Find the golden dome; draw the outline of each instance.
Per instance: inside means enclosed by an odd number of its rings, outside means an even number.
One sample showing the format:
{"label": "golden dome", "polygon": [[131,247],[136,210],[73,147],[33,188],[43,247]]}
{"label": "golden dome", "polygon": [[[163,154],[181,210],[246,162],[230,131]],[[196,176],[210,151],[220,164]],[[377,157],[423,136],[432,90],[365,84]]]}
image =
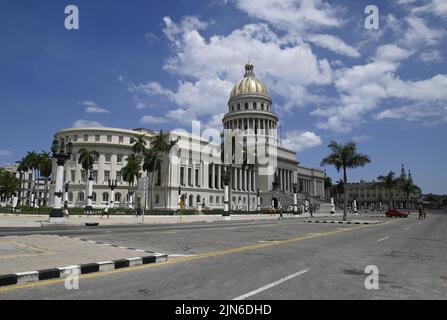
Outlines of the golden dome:
{"label": "golden dome", "polygon": [[243,95],[249,95],[253,94],[266,96],[268,99],[268,92],[267,88],[260,80],[256,79],[254,72],[253,73],[254,67],[251,62],[248,62],[245,67],[246,72],[245,73],[244,78],[239,81],[234,87],[231,92],[230,99]]}

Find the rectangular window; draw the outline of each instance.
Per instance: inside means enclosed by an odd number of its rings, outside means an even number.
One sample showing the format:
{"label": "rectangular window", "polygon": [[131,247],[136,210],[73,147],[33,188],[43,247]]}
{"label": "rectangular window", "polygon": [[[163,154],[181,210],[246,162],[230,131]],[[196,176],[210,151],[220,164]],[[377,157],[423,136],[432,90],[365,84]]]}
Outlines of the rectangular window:
{"label": "rectangular window", "polygon": [[200,187],[199,174],[199,169],[195,169],[195,185],[196,187]]}
{"label": "rectangular window", "polygon": [[96,170],[94,170],[92,176],[93,176],[93,180],[96,184],[98,181],[98,171]]}
{"label": "rectangular window", "polygon": [[110,171],[105,171],[104,174],[104,181],[107,182],[110,180]]}
{"label": "rectangular window", "polygon": [[184,176],[185,174],[185,169],[186,168],[182,167],[180,169],[180,184],[181,186],[185,186]]}
{"label": "rectangular window", "polygon": [[81,179],[82,181],[86,181],[86,172],[87,171],[83,170],[81,172]]}
{"label": "rectangular window", "polygon": [[113,136],[109,135],[107,137],[107,142],[112,142],[112,137]]}
{"label": "rectangular window", "polygon": [[75,170],[71,170],[71,180],[70,178],[71,182],[75,182]]}
{"label": "rectangular window", "polygon": [[106,154],[105,157],[105,161],[106,163],[110,163],[111,161],[111,155],[110,154]]}
{"label": "rectangular window", "polygon": [[123,156],[122,155],[118,155],[117,158],[117,162],[118,164],[122,164]]}
{"label": "rectangular window", "polygon": [[95,135],[95,141],[98,142],[100,141],[100,135]]}
{"label": "rectangular window", "polygon": [[84,135],[83,139],[85,143],[86,142],[88,141],[88,135]]}
{"label": "rectangular window", "polygon": [[192,169],[190,168],[188,168],[188,186],[192,186]]}
{"label": "rectangular window", "polygon": [[117,172],[116,175],[116,181],[119,183],[123,182],[122,181],[122,176],[121,172]]}
{"label": "rectangular window", "polygon": [[73,138],[73,142],[77,142],[78,140],[78,135],[74,135]]}
{"label": "rectangular window", "polygon": [[123,143],[124,141],[124,140],[123,136],[119,136],[119,143]]}

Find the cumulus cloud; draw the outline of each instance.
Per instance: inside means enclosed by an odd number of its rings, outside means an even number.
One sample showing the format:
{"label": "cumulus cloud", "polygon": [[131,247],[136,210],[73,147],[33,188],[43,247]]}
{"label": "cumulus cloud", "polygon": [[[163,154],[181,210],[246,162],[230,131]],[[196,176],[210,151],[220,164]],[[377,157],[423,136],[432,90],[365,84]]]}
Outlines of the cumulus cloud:
{"label": "cumulus cloud", "polygon": [[161,117],[156,117],[148,115],[141,118],[140,122],[144,124],[164,124],[168,122],[167,120]]}
{"label": "cumulus cloud", "polygon": [[316,34],[310,36],[305,39],[311,42],[320,47],[328,49],[339,54],[344,55],[349,57],[353,57],[357,58],[360,57],[360,52],[355,48],[347,44],[341,39],[337,37],[332,35],[320,34]]}
{"label": "cumulus cloud", "polygon": [[302,32],[311,29],[332,28],[341,26],[343,22],[338,14],[340,10],[335,6],[320,0],[259,0],[255,1],[249,0],[236,0],[237,7],[248,14],[249,16],[263,20],[271,24],[277,28],[291,32]]}
{"label": "cumulus cloud", "polygon": [[298,152],[302,152],[308,149],[314,148],[322,145],[322,139],[317,135],[313,132],[293,130],[286,133],[284,138],[282,142],[285,147]]}
{"label": "cumulus cloud", "polygon": [[94,121],[80,119],[80,120],[75,121],[72,126],[74,128],[82,128],[99,127],[104,127],[104,125],[98,122]]}
{"label": "cumulus cloud", "polygon": [[437,63],[443,61],[444,58],[443,57],[441,51],[434,49],[433,49],[421,53],[419,56],[420,60],[427,64]]}
{"label": "cumulus cloud", "polygon": [[400,65],[400,61],[409,56],[404,51],[394,45],[386,45],[378,48],[373,61],[364,65],[359,65],[341,70],[337,74],[335,85],[340,97],[338,105],[325,109],[320,107],[311,113],[315,115],[326,119],[317,123],[317,128],[331,130],[337,132],[348,132],[364,123],[364,116],[379,107],[380,102],[386,99],[398,99],[416,102],[433,102],[441,100],[447,101],[447,91],[442,88],[447,88],[447,75],[440,74],[428,79],[413,81],[400,79],[396,73]]}
{"label": "cumulus cloud", "polygon": [[444,102],[440,103],[423,103],[422,102],[407,105],[397,108],[391,109],[387,109],[375,115],[375,118],[379,120],[386,119],[402,119],[408,121],[421,122],[425,125],[433,125],[441,123],[447,123],[447,103]]}
{"label": "cumulus cloud", "polygon": [[93,101],[85,101],[80,103],[78,103],[86,108],[85,111],[87,113],[110,113],[108,110],[99,106]]}

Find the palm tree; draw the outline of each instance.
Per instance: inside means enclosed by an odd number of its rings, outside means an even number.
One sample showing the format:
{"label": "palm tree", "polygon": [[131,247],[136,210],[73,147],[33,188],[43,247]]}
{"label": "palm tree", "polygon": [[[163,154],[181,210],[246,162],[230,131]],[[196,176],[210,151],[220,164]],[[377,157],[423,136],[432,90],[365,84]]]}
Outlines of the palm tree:
{"label": "palm tree", "polygon": [[[143,162],[143,169],[148,173],[148,178],[151,171],[151,209],[153,209],[153,191],[155,182],[154,175],[156,171],[161,170],[161,164],[166,157],[169,165],[169,154],[173,148],[178,142],[178,139],[173,141],[168,141],[169,134],[164,134],[162,130],[161,130],[152,143],[151,149],[145,154]],[[165,183],[165,206],[167,206],[166,200],[167,196],[167,183]]]}
{"label": "palm tree", "polygon": [[139,155],[144,153],[146,149],[147,142],[146,141],[144,138],[145,137],[144,134],[137,137],[133,140],[132,152],[135,154]]}
{"label": "palm tree", "polygon": [[[124,181],[128,183],[129,187],[129,194],[133,194],[134,193],[135,181],[136,183],[136,180],[138,185],[138,180],[140,177],[140,167],[141,159],[137,156],[135,154],[131,154],[126,160],[127,162],[126,166],[125,166],[121,169],[121,173]],[[131,206],[131,202],[129,199],[129,203]]]}
{"label": "palm tree", "polygon": [[31,170],[33,175],[31,184],[31,188],[32,192],[34,195],[34,197],[31,204],[30,205],[34,207],[36,204],[36,198],[37,194],[36,185],[38,186],[39,180],[38,173],[40,158],[38,154],[34,151],[29,151],[25,157],[25,162],[28,169]]}
{"label": "palm tree", "polygon": [[[23,157],[21,160],[16,162],[18,165],[17,170],[20,174],[21,180],[21,186],[22,192],[25,188],[25,180],[24,176],[29,170],[26,157]],[[25,202],[30,201],[29,197]],[[19,196],[19,201],[21,204],[21,200]],[[22,193],[21,197],[25,196]]]}
{"label": "palm tree", "polygon": [[52,174],[52,170],[53,164],[50,154],[46,152],[42,152],[40,155],[39,170],[40,174],[45,180],[44,202],[44,206],[47,206],[48,189],[49,189],[48,185],[49,179]]}
{"label": "palm tree", "polygon": [[79,157],[78,162],[86,173],[85,178],[86,176],[86,195],[85,199],[86,205],[88,200],[87,200],[90,195],[90,190],[88,190],[88,182],[90,171],[92,170],[95,160],[99,157],[99,153],[98,152],[94,150],[90,151],[84,148],[83,148],[79,150]]}
{"label": "palm tree", "polygon": [[397,178],[395,178],[395,174],[392,170],[386,175],[382,175],[376,178],[379,182],[379,184],[386,188],[388,192],[389,199],[388,208],[392,208],[393,198],[393,196],[392,191],[400,185],[401,180]]}
{"label": "palm tree", "polygon": [[322,166],[329,165],[334,165],[338,172],[343,171],[344,198],[344,209],[343,220],[346,221],[347,219],[347,204],[348,200],[347,195],[346,188],[348,181],[347,173],[347,169],[362,167],[371,162],[369,156],[356,152],[356,144],[352,142],[348,143],[344,145],[340,144],[335,141],[332,141],[328,148],[333,152],[323,159],[321,163]]}
{"label": "palm tree", "polygon": [[401,190],[406,194],[407,210],[409,207],[409,199],[411,195],[416,193],[420,191],[420,188],[416,185],[415,185],[411,179],[407,179],[407,180],[402,181],[400,186]]}

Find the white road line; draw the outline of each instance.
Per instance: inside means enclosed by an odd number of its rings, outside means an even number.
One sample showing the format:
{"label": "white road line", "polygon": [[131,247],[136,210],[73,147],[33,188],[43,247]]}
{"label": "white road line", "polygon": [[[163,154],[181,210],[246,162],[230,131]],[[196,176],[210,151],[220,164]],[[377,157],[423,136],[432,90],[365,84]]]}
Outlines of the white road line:
{"label": "white road line", "polygon": [[406,231],[411,229],[411,227],[408,227],[404,229]]}
{"label": "white road line", "polygon": [[377,242],[381,242],[390,238],[390,236],[389,236],[382,238],[378,240],[377,241]]}
{"label": "white road line", "polygon": [[255,290],[248,293],[235,298],[232,300],[244,300],[250,297],[255,295],[272,288],[285,282],[308,272],[311,269],[307,269],[298,272],[279,280]]}

